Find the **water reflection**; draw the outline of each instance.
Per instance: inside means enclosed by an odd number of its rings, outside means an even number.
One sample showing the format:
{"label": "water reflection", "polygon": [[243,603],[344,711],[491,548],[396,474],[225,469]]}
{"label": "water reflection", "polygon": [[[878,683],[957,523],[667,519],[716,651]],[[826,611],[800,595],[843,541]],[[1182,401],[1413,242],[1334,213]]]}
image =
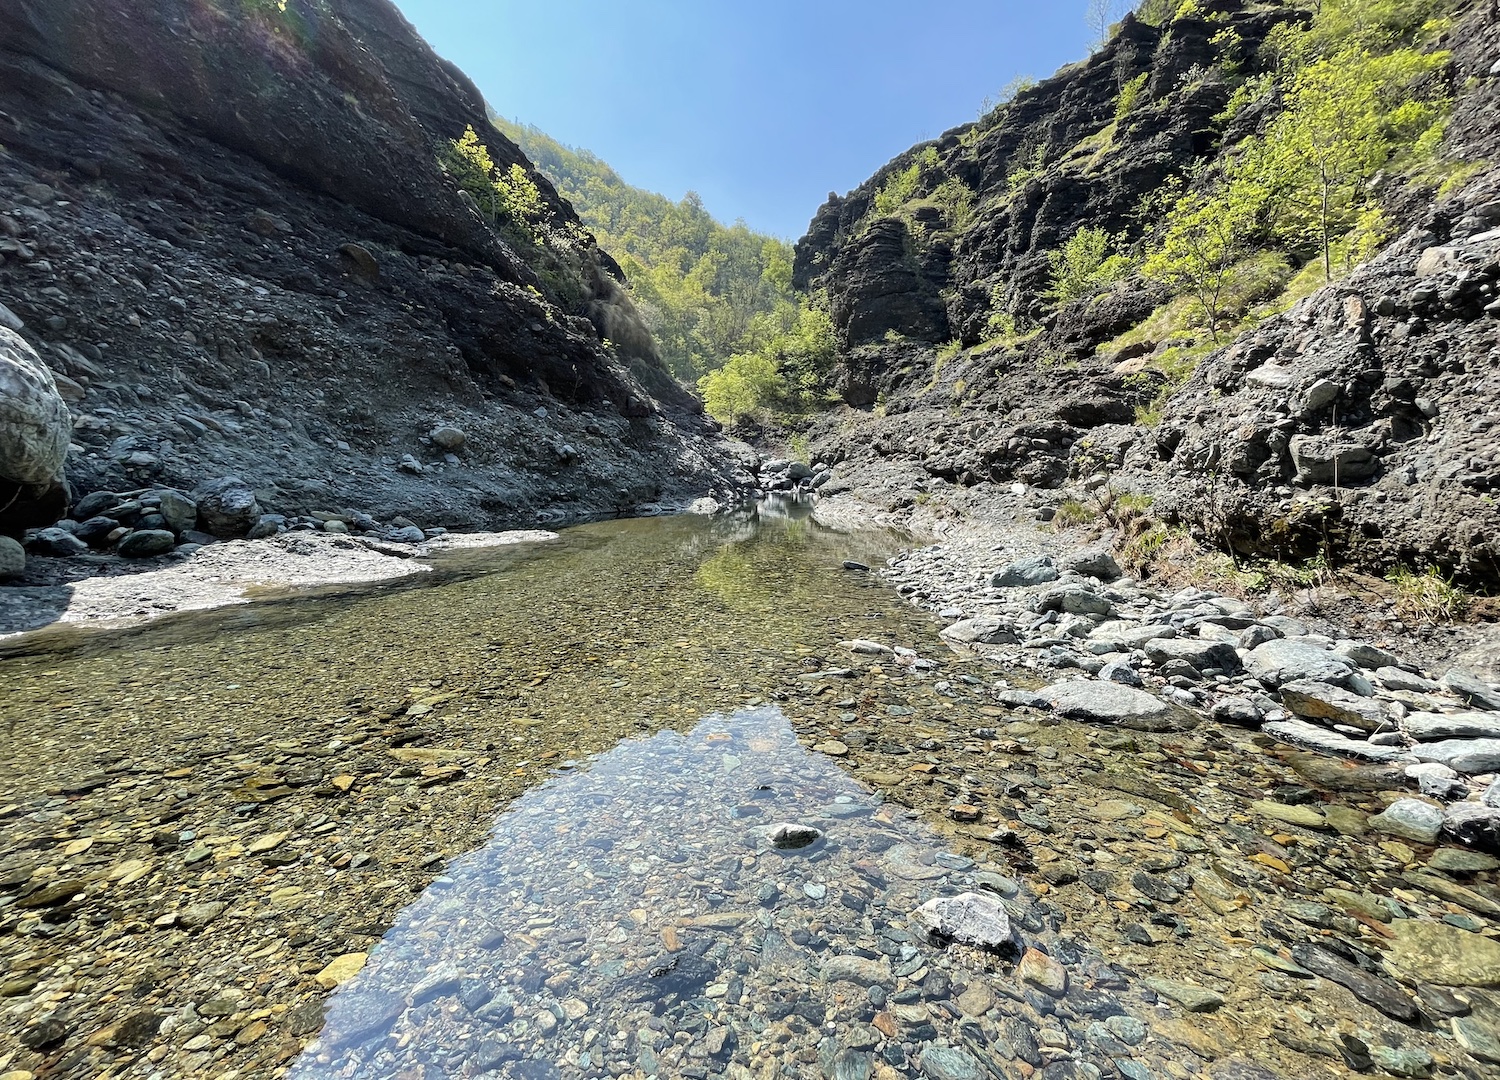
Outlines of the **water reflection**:
{"label": "water reflection", "polygon": [[[442,1077],[494,1073],[515,1077],[890,1075],[1009,1077],[1020,1062],[1032,1067],[1096,1056],[1110,1073],[1149,1076],[1136,1057],[1146,1029],[1126,1013],[1124,996],[1097,992],[1125,985],[1114,972],[1055,938],[1045,903],[1020,893],[1016,883],[945,851],[925,828],[857,783],[828,759],[803,749],[778,709],[758,708],[706,719],[686,734],[667,731],[625,743],[521,796],[499,817],[485,846],[463,857],[397,920],[360,974],[330,997],[324,1031],[290,1072],[296,1078]],[[1021,936],[1068,963],[1092,989],[1062,999],[1017,980],[1009,962],[979,950],[932,945],[911,914],[928,898],[985,888],[1005,897]],[[816,827],[824,838],[801,848],[777,844],[777,827],[785,823]],[[1158,1039],[1150,1052],[1171,1054]]]}

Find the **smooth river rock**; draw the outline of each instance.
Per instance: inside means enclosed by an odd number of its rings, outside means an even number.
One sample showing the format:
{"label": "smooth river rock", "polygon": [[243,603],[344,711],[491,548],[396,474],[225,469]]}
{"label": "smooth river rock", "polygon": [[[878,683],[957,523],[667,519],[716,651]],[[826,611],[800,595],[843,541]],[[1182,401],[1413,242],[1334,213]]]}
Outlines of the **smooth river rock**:
{"label": "smooth river rock", "polygon": [[1172,706],[1148,693],[1119,683],[1087,680],[1069,680],[1044,689],[1041,694],[1058,714],[1069,718],[1089,721],[1127,724],[1140,721],[1164,721],[1174,712]]}

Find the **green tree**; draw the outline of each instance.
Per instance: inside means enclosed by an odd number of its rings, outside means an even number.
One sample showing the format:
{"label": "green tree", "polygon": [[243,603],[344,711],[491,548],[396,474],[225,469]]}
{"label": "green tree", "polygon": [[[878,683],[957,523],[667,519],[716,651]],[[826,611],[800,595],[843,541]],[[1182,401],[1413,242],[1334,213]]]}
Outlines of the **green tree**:
{"label": "green tree", "polygon": [[1182,193],[1172,205],[1157,244],[1144,263],[1143,272],[1178,295],[1189,295],[1197,302],[1213,339],[1217,342],[1236,265],[1249,252],[1259,227],[1259,217],[1265,201],[1263,189],[1242,181],[1207,190],[1195,189]]}
{"label": "green tree", "polygon": [[1247,159],[1259,173],[1258,181],[1275,195],[1275,234],[1293,243],[1307,243],[1322,258],[1325,280],[1332,280],[1334,242],[1354,228],[1371,204],[1370,180],[1408,148],[1431,146],[1436,140],[1421,137],[1441,121],[1446,105],[1440,95],[1421,93],[1421,84],[1447,65],[1448,54],[1403,49],[1377,56],[1359,48],[1347,49],[1300,69],[1290,81],[1286,108],[1267,132],[1264,152]]}
{"label": "green tree", "polygon": [[1046,294],[1049,299],[1060,305],[1094,297],[1128,275],[1134,269],[1130,259],[1118,252],[1116,241],[1100,228],[1086,227],[1076,231],[1061,248],[1048,253],[1052,279]]}

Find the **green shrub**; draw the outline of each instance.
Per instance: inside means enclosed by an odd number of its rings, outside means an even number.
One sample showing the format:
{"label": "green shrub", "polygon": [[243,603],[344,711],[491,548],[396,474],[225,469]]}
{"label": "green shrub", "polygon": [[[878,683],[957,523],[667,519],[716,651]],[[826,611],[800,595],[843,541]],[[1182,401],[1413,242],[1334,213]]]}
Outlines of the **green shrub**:
{"label": "green shrub", "polygon": [[1394,588],[1397,613],[1406,621],[1426,623],[1455,621],[1465,614],[1472,600],[1466,592],[1454,584],[1451,577],[1446,577],[1434,566],[1419,572],[1401,565],[1386,576]]}
{"label": "green shrub", "polygon": [[1052,277],[1046,296],[1059,305],[1094,297],[1130,274],[1133,269],[1132,261],[1117,251],[1118,245],[1103,229],[1086,227],[1074,233],[1059,250],[1049,252],[1048,256]]}
{"label": "green shrub", "polygon": [[1149,78],[1149,73],[1142,73],[1125,84],[1122,88],[1116,104],[1115,119],[1117,123],[1122,121],[1135,106]]}

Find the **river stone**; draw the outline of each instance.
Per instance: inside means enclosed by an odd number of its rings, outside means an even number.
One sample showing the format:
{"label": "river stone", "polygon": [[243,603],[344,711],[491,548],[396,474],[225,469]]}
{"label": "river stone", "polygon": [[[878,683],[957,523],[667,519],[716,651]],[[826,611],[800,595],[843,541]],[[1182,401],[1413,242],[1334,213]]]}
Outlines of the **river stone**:
{"label": "river stone", "polygon": [[1109,547],[1101,546],[1081,550],[1064,557],[1062,567],[1086,577],[1091,577],[1108,582],[1118,579],[1123,572]]}
{"label": "river stone", "polygon": [[1441,688],[1438,683],[1397,667],[1379,667],[1375,672],[1375,679],[1389,691],[1406,691],[1418,693],[1432,693]]}
{"label": "river stone", "polygon": [[867,987],[875,985],[888,985],[894,982],[889,960],[885,959],[878,961],[852,954],[831,956],[823,960],[822,975],[827,982],[848,982]]}
{"label": "river stone", "polygon": [[1470,775],[1490,773],[1500,771],[1500,739],[1490,738],[1486,739],[1453,739],[1420,744],[1412,748],[1413,755],[1420,761],[1434,761],[1445,764],[1459,772]]}
{"label": "river stone", "polygon": [[19,542],[8,536],[0,535],[0,579],[16,576],[24,572],[26,560],[25,550]]}
{"label": "river stone", "polygon": [[1414,919],[1394,920],[1389,927],[1393,936],[1385,956],[1386,965],[1402,978],[1445,986],[1500,986],[1500,941],[1461,929],[1444,922]]}
{"label": "river stone", "polygon": [[1417,782],[1420,792],[1428,797],[1445,800],[1460,796],[1467,791],[1467,785],[1455,770],[1437,762],[1428,762],[1408,765],[1403,772],[1406,777]]}
{"label": "river stone", "polygon": [[1429,844],[1434,842],[1442,828],[1444,816],[1441,808],[1417,799],[1403,798],[1395,801],[1381,813],[1371,817],[1368,823],[1371,830],[1397,836],[1420,843]]}
{"label": "river stone", "polygon": [[919,1063],[922,1074],[928,1080],[989,1080],[990,1075],[973,1056],[962,1050],[950,1047],[933,1045],[923,1050]]}
{"label": "river stone", "polygon": [[367,953],[349,953],[336,957],[314,976],[314,980],[325,989],[333,989],[360,972],[367,962]]}
{"label": "river stone", "polygon": [[1351,670],[1350,662],[1337,654],[1311,643],[1283,638],[1265,642],[1250,652],[1244,663],[1249,673],[1272,687],[1301,680],[1338,685],[1347,683]]}
{"label": "river stone", "polygon": [[1216,668],[1225,672],[1238,672],[1242,666],[1239,657],[1233,646],[1221,641],[1214,641],[1197,638],[1167,638],[1153,640],[1145,644],[1144,650],[1149,658],[1157,664],[1165,664],[1175,660],[1185,661],[1200,672],[1210,668]]}
{"label": "river stone", "polygon": [[49,370],[28,342],[13,330],[0,326],[0,480],[13,484],[48,485],[60,479],[72,432],[71,418],[66,404],[58,392]]}
{"label": "river stone", "polygon": [[[1393,1018],[1409,1022],[1416,1020],[1419,1014],[1416,1005],[1400,986],[1390,980],[1363,970],[1327,949],[1317,945],[1303,945],[1292,948],[1292,958],[1303,967],[1314,973],[1349,989],[1357,998]],[[1392,920],[1392,928],[1410,920]]]}
{"label": "river stone", "polygon": [[993,574],[990,583],[994,588],[1012,588],[1025,587],[1049,583],[1058,579],[1060,575],[1051,556],[1039,556],[1014,562]]}
{"label": "river stone", "polygon": [[1335,652],[1361,667],[1374,670],[1386,667],[1397,667],[1400,662],[1399,657],[1387,650],[1366,642],[1347,640],[1339,640],[1334,647]]}
{"label": "river stone", "polygon": [[1107,616],[1114,609],[1109,600],[1096,594],[1089,589],[1074,585],[1054,589],[1042,595],[1036,603],[1035,610],[1040,613],[1059,611],[1071,614]]}
{"label": "river stone", "polygon": [[1500,713],[1480,712],[1451,713],[1413,712],[1408,715],[1402,723],[1403,730],[1414,739],[1421,741],[1430,741],[1454,738],[1477,738],[1500,739]]}
{"label": "river stone", "polygon": [[170,489],[161,489],[154,493],[160,498],[159,510],[168,527],[175,533],[179,535],[196,527],[198,512],[197,504],[181,493]]}
{"label": "river stone", "polygon": [[960,943],[991,949],[1011,946],[1011,928],[1008,914],[999,897],[970,892],[951,897],[940,897],[930,900],[917,909],[916,917],[936,935]]}
{"label": "river stone", "polygon": [[940,631],[940,636],[948,641],[964,644],[1015,644],[1019,639],[1010,629],[1007,621],[993,615],[982,615],[951,624]]}
{"label": "river stone", "polygon": [[1456,694],[1466,705],[1486,710],[1500,710],[1500,693],[1482,681],[1467,673],[1459,670],[1451,670],[1442,677],[1442,686]]}
{"label": "river stone", "polygon": [[1465,844],[1488,848],[1500,848],[1500,810],[1480,803],[1460,802],[1449,806],[1445,812],[1444,828],[1447,833]]}
{"label": "river stone", "polygon": [[1311,806],[1288,805],[1259,799],[1250,804],[1252,810],[1266,817],[1289,824],[1316,830],[1329,829],[1329,824],[1323,813]]}
{"label": "river stone", "polygon": [[1458,1044],[1479,1060],[1500,1065],[1500,1028],[1486,1022],[1478,1016],[1454,1016],[1450,1021],[1453,1034]]}
{"label": "river stone", "polygon": [[789,822],[781,822],[769,826],[766,831],[767,837],[774,848],[781,850],[795,850],[808,847],[822,838],[823,832],[814,826]]}
{"label": "river stone", "polygon": [[1360,696],[1342,688],[1321,682],[1301,679],[1285,683],[1280,688],[1281,703],[1293,713],[1306,719],[1319,720],[1356,727],[1374,733],[1388,725],[1389,719],[1384,707],[1376,700]]}
{"label": "river stone", "polygon": [[1033,948],[1026,948],[1017,969],[1017,975],[1022,981],[1038,988],[1053,997],[1061,997],[1066,992],[1068,981],[1067,971],[1056,959]]}
{"label": "river stone", "polygon": [[237,477],[226,477],[202,484],[194,493],[200,518],[206,532],[221,538],[244,537],[259,522],[261,510],[253,490]]}
{"label": "river stone", "polygon": [[176,542],[174,534],[167,530],[148,530],[134,530],[119,543],[118,554],[125,558],[149,558],[171,551]]}
{"label": "river stone", "polygon": [[1166,720],[1173,712],[1173,707],[1144,691],[1118,683],[1088,680],[1069,680],[1046,688],[1040,692],[1058,714],[1065,717],[1088,721],[1129,724],[1133,722]]}
{"label": "river stone", "polygon": [[1468,874],[1500,869],[1500,859],[1488,854],[1454,847],[1438,848],[1427,861],[1427,865],[1434,869],[1449,873]]}
{"label": "river stone", "polygon": [[26,546],[31,553],[44,556],[64,558],[88,552],[87,544],[71,533],[61,528],[52,527],[40,530],[31,536]]}
{"label": "river stone", "polygon": [[1175,1002],[1189,1012],[1211,1012],[1216,1010],[1226,1002],[1222,995],[1203,987],[1160,978],[1148,977],[1141,980],[1143,985],[1159,995]]}

